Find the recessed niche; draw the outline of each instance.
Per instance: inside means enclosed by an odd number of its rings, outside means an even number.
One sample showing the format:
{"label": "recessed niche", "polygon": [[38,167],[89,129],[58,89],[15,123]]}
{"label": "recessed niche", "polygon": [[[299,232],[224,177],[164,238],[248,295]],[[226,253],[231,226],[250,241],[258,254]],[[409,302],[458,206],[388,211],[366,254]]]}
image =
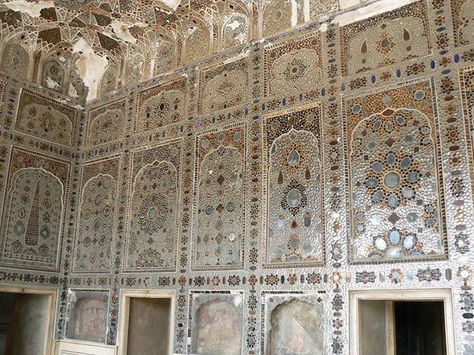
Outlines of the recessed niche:
{"label": "recessed niche", "polygon": [[75,290],[70,292],[69,297],[69,317],[67,325],[67,337],[70,339],[80,340],[103,343],[105,342],[107,331],[107,319],[108,295],[108,291],[89,291]]}
{"label": "recessed niche", "polygon": [[53,309],[52,294],[41,293],[41,294],[9,292],[0,292],[0,355],[13,355],[50,354],[50,350],[52,335],[52,313]]}
{"label": "recessed niche", "polygon": [[120,354],[160,355],[171,354],[173,342],[174,299],[173,295],[159,292],[155,293],[141,293],[137,292],[126,293],[122,295],[122,308],[120,350]]}

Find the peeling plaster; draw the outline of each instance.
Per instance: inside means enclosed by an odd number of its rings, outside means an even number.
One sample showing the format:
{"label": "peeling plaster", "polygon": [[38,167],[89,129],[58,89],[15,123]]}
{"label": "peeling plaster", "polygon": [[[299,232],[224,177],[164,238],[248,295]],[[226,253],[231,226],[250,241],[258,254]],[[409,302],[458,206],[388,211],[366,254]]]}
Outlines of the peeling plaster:
{"label": "peeling plaster", "polygon": [[176,10],[179,5],[180,5],[181,1],[182,0],[160,0],[159,2],[163,3],[165,5],[174,10]]}
{"label": "peeling plaster", "polygon": [[239,27],[240,23],[238,20],[235,20],[229,23],[226,23],[226,27],[230,27],[233,31]]}
{"label": "peeling plaster", "polygon": [[389,12],[406,5],[412,3],[417,0],[399,0],[395,1],[391,0],[382,0],[380,1],[373,2],[365,6],[352,10],[350,10],[335,17],[332,21],[333,24],[337,24],[342,27],[348,24],[363,20],[370,17],[384,13]]}
{"label": "peeling plaster", "polygon": [[291,0],[291,6],[292,10],[291,19],[291,25],[292,27],[296,27],[298,23],[298,5],[296,0]]}
{"label": "peeling plaster", "polygon": [[250,50],[246,50],[231,58],[229,58],[223,61],[223,64],[226,64],[231,63],[248,56],[250,52]]}
{"label": "peeling plaster", "polygon": [[304,0],[304,5],[303,9],[304,13],[304,20],[305,22],[309,22],[311,20],[310,15],[310,1],[308,0]]}
{"label": "peeling plaster", "polygon": [[117,38],[127,42],[135,44],[137,41],[137,39],[131,35],[129,29],[134,26],[135,26],[139,25],[137,24],[130,25],[115,19],[114,19],[111,24],[114,33]]}
{"label": "peeling plaster", "polygon": [[87,100],[91,100],[97,97],[98,90],[101,78],[106,69],[109,61],[104,57],[97,55],[87,42],[83,39],[80,39],[73,45],[73,53],[81,53],[76,63],[79,74],[85,85],[89,88]]}
{"label": "peeling plaster", "polygon": [[29,2],[25,0],[15,0],[17,1],[7,2],[8,3],[3,2],[2,6],[3,5],[10,9],[14,11],[18,11],[22,13],[26,14],[32,17],[39,17],[43,9],[55,7],[55,3],[51,0],[47,0],[39,2]]}
{"label": "peeling plaster", "polygon": [[55,89],[55,88],[59,87],[59,83],[58,83],[50,78],[51,77],[47,77],[46,80],[46,86],[51,89]]}

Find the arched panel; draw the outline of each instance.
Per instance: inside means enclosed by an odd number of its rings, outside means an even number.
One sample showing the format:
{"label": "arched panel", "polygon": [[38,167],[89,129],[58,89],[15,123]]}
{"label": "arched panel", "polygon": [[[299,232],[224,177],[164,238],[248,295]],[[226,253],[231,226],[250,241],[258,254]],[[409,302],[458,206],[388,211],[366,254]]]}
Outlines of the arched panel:
{"label": "arched panel", "polygon": [[176,65],[177,60],[176,59],[176,49],[174,43],[167,41],[163,41],[159,46],[155,59],[154,70],[154,76],[164,73],[168,72],[174,69]]}
{"label": "arched panel", "polygon": [[58,178],[42,169],[34,168],[27,168],[18,171],[13,177],[8,197],[8,202],[6,211],[1,254],[2,259],[22,265],[39,266],[53,268],[57,267],[57,259],[61,230],[63,207],[63,187]]}
{"label": "arched panel", "polygon": [[190,63],[202,58],[203,58],[209,54],[211,46],[211,40],[209,28],[202,22],[197,20],[192,20],[189,25],[187,37],[185,43],[185,50],[183,58],[183,63]]}
{"label": "arched panel", "polygon": [[28,52],[24,47],[19,44],[15,43],[9,43],[3,48],[3,53],[1,65],[1,71],[9,75],[18,80],[28,80],[28,72],[30,61],[30,56]]}
{"label": "arched panel", "polygon": [[106,272],[110,270],[112,257],[111,253],[114,230],[115,197],[116,185],[115,179],[108,175],[99,174],[88,181],[83,187],[77,237],[74,270],[77,272]]}
{"label": "arched panel", "polygon": [[241,265],[242,242],[244,237],[242,225],[243,221],[244,205],[242,190],[243,188],[242,157],[238,149],[221,145],[204,157],[199,170],[197,213],[197,223],[195,253],[195,267],[202,268],[213,266],[234,268]]}
{"label": "arched panel", "polygon": [[[437,174],[435,132],[431,123],[421,111],[404,109],[389,110],[373,115],[360,121],[353,131],[350,138],[350,156],[351,174],[350,181],[353,203],[351,216],[353,239],[352,253],[355,261],[365,259],[390,261],[400,259],[442,255],[444,252],[442,240],[442,223],[440,215],[439,185]],[[353,110],[359,110],[360,105],[354,105]]]}
{"label": "arched panel", "polygon": [[178,214],[177,210],[178,198],[178,180],[176,167],[168,162],[156,161],[151,164],[147,165],[140,170],[135,178],[131,204],[129,234],[126,257],[126,269],[139,271],[150,270],[166,271],[175,269],[176,250],[178,230],[177,223]]}
{"label": "arched panel", "polygon": [[117,89],[119,74],[119,70],[116,65],[112,64],[109,64],[101,79],[100,85],[99,88],[99,95],[104,95],[113,91]]}
{"label": "arched panel", "polygon": [[65,72],[62,66],[55,60],[52,60],[45,63],[43,67],[41,82],[43,86],[54,90],[61,93],[63,89],[64,85],[65,77]]}
{"label": "arched panel", "polygon": [[139,53],[134,54],[125,65],[125,84],[127,85],[135,83],[140,82],[143,77],[145,68],[144,69],[145,63],[145,58]]}
{"label": "arched panel", "polygon": [[289,29],[291,28],[292,24],[292,4],[290,0],[272,0],[270,1],[266,1],[266,3],[263,14],[263,37],[266,38]]}
{"label": "arched panel", "polygon": [[323,230],[321,202],[321,168],[319,158],[319,145],[315,136],[309,132],[292,129],[275,140],[270,148],[267,186],[268,204],[268,218],[266,249],[267,263],[273,264],[295,265],[308,263],[321,262],[323,254],[322,235]]}

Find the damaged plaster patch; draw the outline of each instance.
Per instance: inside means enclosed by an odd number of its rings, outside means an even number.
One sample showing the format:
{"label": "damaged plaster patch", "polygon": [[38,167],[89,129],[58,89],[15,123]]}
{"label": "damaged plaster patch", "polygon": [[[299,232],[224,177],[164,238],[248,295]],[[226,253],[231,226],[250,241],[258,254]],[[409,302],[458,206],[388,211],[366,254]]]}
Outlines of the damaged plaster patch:
{"label": "damaged plaster patch", "polygon": [[337,24],[342,27],[348,24],[363,20],[367,18],[392,11],[396,9],[414,2],[415,0],[400,0],[396,1],[390,0],[383,0],[377,1],[371,3],[366,6],[361,7],[354,10],[350,10],[337,16],[333,19],[332,23]]}
{"label": "damaged plaster patch", "polygon": [[54,2],[51,0],[47,0],[39,2],[29,2],[25,0],[16,0],[11,2],[3,2],[2,6],[3,5],[10,9],[14,11],[18,11],[22,13],[26,14],[32,17],[39,17],[42,9],[51,8],[55,6]]}
{"label": "damaged plaster patch", "polygon": [[298,5],[296,0],[291,0],[291,26],[293,27],[297,26],[298,22]]}
{"label": "damaged plaster patch", "polygon": [[244,51],[243,51],[239,54],[233,57],[227,59],[223,61],[223,64],[228,64],[236,61],[239,60],[248,56],[250,52],[250,50],[246,50]]}
{"label": "damaged plaster patch", "polygon": [[179,5],[180,5],[181,1],[182,0],[160,0],[160,2],[172,9],[175,10],[176,10]]}
{"label": "damaged plaster patch", "polygon": [[89,89],[88,93],[87,100],[91,100],[97,97],[98,90],[101,78],[106,69],[109,61],[104,57],[97,55],[87,42],[83,39],[80,39],[73,45],[73,53],[80,53],[79,58],[76,63],[78,70],[78,72],[85,85]]}
{"label": "damaged plaster patch", "polygon": [[111,24],[111,26],[116,37],[124,41],[135,44],[137,40],[130,32],[130,28],[134,26],[137,26],[137,24],[131,25],[129,25],[118,20],[114,19]]}
{"label": "damaged plaster patch", "polygon": [[45,83],[47,87],[51,89],[55,89],[59,87],[59,83],[58,83],[49,77],[46,78],[46,83]]}

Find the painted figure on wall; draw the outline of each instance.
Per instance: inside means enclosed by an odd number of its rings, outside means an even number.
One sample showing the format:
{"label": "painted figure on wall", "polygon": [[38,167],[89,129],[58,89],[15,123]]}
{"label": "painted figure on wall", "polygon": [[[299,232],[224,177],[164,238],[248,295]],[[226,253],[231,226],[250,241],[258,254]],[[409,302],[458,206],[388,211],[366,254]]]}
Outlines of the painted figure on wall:
{"label": "painted figure on wall", "polygon": [[234,305],[222,300],[215,300],[202,305],[196,312],[197,320],[195,324],[197,325],[194,352],[200,354],[233,355],[241,354],[241,317],[238,310]]}
{"label": "painted figure on wall", "polygon": [[307,302],[295,299],[281,304],[274,309],[271,315],[271,326],[268,350],[268,355],[320,355],[324,354],[324,344],[323,333],[321,329],[322,320],[321,315],[315,306]]}
{"label": "painted figure on wall", "polygon": [[85,295],[83,294],[78,297],[79,299],[73,306],[71,314],[71,319],[68,325],[68,337],[73,339],[100,342],[104,342],[107,329],[107,304],[106,295],[99,294]]}

